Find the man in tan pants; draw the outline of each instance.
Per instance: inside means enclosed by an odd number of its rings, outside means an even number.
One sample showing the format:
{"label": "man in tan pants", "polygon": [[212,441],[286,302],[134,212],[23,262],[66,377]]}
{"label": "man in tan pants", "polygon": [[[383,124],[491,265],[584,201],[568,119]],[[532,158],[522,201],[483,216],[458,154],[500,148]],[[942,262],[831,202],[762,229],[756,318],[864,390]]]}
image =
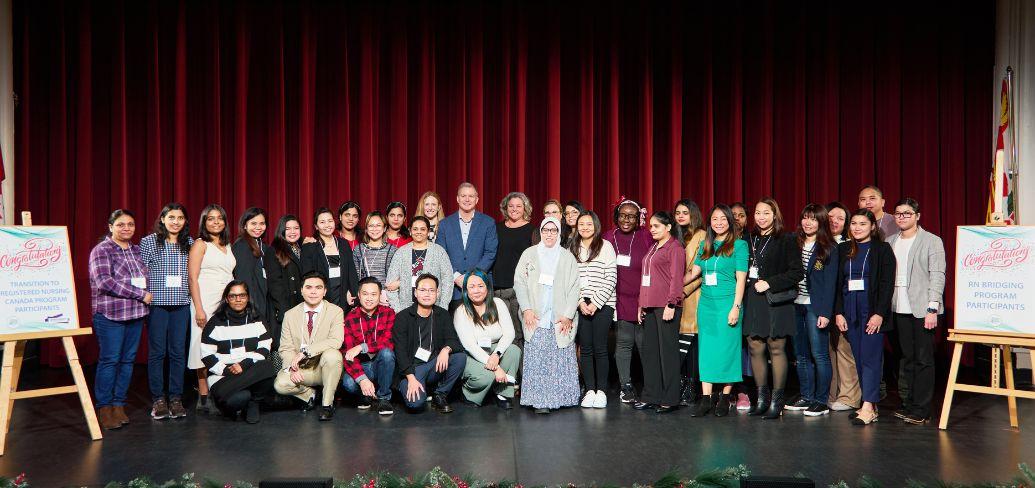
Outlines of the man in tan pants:
{"label": "man in tan pants", "polygon": [[844,334],[835,328],[830,334],[830,351],[832,371],[832,378],[828,402],[833,411],[844,411],[858,409],[861,404],[861,390],[859,384],[858,372],[851,348]]}
{"label": "man in tan pants", "polygon": [[[326,293],[326,279],[319,272],[310,272],[302,277],[302,294],[304,301],[285,313],[279,350],[285,368],[277,374],[274,386],[278,394],[294,396],[305,403],[303,410],[307,411],[315,408],[316,396],[313,386],[323,385],[319,421],[332,420],[334,412],[334,394],[343,372],[343,358],[340,351],[344,338],[344,311],[339,307],[323,299]],[[319,364],[301,369],[300,362],[305,359],[319,357]]]}

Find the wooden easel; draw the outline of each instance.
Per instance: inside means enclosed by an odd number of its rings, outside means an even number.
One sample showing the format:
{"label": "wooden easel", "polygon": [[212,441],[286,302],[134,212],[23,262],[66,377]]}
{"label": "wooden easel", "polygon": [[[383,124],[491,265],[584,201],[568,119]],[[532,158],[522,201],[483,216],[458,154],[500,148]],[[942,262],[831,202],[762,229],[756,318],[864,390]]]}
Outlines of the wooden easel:
{"label": "wooden easel", "polygon": [[[2,365],[0,372],[0,457],[4,454],[15,400],[74,393],[78,395],[92,440],[102,440],[102,434],[74,341],[73,336],[92,334],[92,328],[77,328],[64,330],[8,334],[0,334],[0,340],[4,345]],[[20,391],[17,389],[26,341],[36,339],[47,339],[50,338],[61,338],[74,381],[74,385]],[[31,213],[22,211],[23,225],[31,225]]]}
{"label": "wooden easel", "polygon": [[[1012,348],[1016,346],[1030,348],[1035,347],[1035,336],[993,332],[971,331],[958,331],[953,329],[949,331],[949,340],[955,342],[950,370],[938,429],[946,430],[954,393],[960,391],[1003,396],[1007,397],[1011,428],[1019,428],[1017,413],[1017,397],[1035,399],[1035,392],[1015,389],[1013,370]],[[991,386],[964,384],[957,381],[963,347],[965,343],[985,344],[993,346]],[[1005,365],[1005,388],[1000,387],[1000,357]]]}

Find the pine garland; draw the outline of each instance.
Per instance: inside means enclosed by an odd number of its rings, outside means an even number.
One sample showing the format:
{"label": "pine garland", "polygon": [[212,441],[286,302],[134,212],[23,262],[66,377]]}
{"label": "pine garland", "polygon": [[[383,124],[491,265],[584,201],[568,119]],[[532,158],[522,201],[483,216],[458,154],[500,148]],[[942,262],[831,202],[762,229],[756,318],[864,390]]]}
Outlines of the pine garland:
{"label": "pine garland", "polygon": [[[492,481],[480,480],[471,475],[451,475],[437,467],[424,475],[406,477],[396,474],[382,471],[355,475],[352,479],[335,482],[333,488],[526,488],[522,484],[509,480]],[[739,466],[704,471],[694,476],[683,476],[673,470],[652,483],[644,484],[633,484],[631,488],[738,488],[741,478],[751,475],[746,466]],[[245,481],[219,482],[209,479],[195,480],[195,473],[186,473],[178,479],[159,483],[147,477],[139,477],[126,483],[114,482],[107,484],[105,488],[257,488],[253,483]],[[1018,466],[1019,474],[1008,483],[986,482],[967,485],[941,481],[926,483],[910,478],[903,484],[908,488],[1035,488],[1035,471],[1026,464],[1021,462]],[[870,476],[862,476],[853,486],[843,480],[830,484],[830,488],[884,488],[880,482]],[[13,478],[0,477],[0,488],[32,488],[25,473]],[[557,486],[557,488],[580,488],[575,483]],[[617,485],[594,485],[590,488],[617,488]]]}

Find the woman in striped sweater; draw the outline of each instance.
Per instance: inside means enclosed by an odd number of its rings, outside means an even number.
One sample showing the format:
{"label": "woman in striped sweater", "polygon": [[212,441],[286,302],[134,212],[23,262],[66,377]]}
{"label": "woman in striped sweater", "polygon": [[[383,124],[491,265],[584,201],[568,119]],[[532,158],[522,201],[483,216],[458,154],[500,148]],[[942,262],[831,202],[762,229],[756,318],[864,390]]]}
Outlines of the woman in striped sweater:
{"label": "woman in striped sweater", "polygon": [[614,313],[617,278],[617,257],[612,245],[601,237],[601,222],[593,211],[583,211],[576,220],[577,238],[571,238],[569,249],[575,257],[578,264],[580,291],[579,313],[582,326],[577,331],[577,340],[580,347],[580,366],[586,391],[581,406],[585,408],[605,408],[607,403],[606,388],[609,369],[608,336]]}
{"label": "woman in striped sweater", "polygon": [[259,402],[272,391],[276,370],[268,360],[272,339],[261,315],[251,303],[247,286],[243,281],[233,280],[225,287],[219,307],[209,320],[202,333],[201,346],[202,360],[208,372],[209,395],[224,414],[233,417],[243,411],[246,422],[253,424],[259,422]]}

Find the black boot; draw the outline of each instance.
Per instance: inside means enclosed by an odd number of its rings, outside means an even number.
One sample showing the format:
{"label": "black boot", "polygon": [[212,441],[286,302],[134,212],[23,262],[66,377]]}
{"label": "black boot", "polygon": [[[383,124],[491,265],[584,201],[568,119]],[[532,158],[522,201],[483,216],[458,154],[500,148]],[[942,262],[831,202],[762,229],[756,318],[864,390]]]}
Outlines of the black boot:
{"label": "black boot", "polygon": [[717,399],[717,395],[706,395],[703,395],[698,403],[691,411],[691,417],[703,417],[708,415],[713,410],[715,403],[714,403]]}
{"label": "black boot", "polygon": [[751,416],[760,416],[765,414],[769,410],[771,401],[770,388],[767,386],[759,386],[757,389],[757,396],[756,403],[751,408],[747,414]]}
{"label": "black boot", "polygon": [[724,417],[728,415],[731,407],[730,402],[730,395],[725,393],[721,393],[719,397],[714,408],[714,415],[717,417]]}
{"label": "black boot", "polygon": [[763,419],[779,419],[784,408],[784,389],[778,389],[773,391],[772,396],[772,401],[768,408],[768,412],[763,417]]}

